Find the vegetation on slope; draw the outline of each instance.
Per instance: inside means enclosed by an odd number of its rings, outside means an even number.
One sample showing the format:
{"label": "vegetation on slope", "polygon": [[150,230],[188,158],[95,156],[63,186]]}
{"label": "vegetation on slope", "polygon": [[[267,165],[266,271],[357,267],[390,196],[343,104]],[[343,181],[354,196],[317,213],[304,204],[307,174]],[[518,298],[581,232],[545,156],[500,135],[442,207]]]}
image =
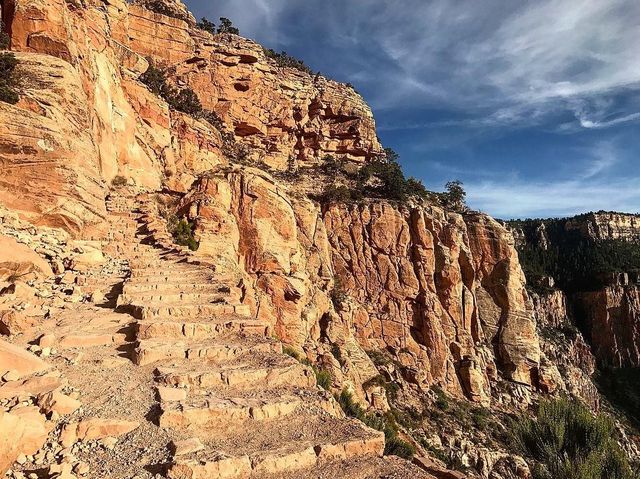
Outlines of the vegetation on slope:
{"label": "vegetation on slope", "polygon": [[[399,155],[392,149],[386,148],[384,154],[363,166],[355,175],[345,174],[350,185],[335,183],[327,187],[320,199],[324,203],[360,201],[365,198],[381,198],[403,203],[412,198],[421,199],[454,211],[463,211],[467,208],[465,203],[466,195],[462,182],[457,180],[448,182],[444,193],[438,193],[427,190],[421,181],[412,177],[406,177],[399,162]],[[323,169],[327,175],[337,177],[343,172],[340,162],[328,154],[323,160],[324,164]]]}
{"label": "vegetation on slope", "polygon": [[0,19],[0,50],[8,49],[8,48],[10,44],[10,37],[8,33],[6,32],[5,28],[5,24]]}
{"label": "vegetation on slope", "polygon": [[601,394],[618,410],[624,413],[626,418],[632,423],[636,430],[640,430],[640,369],[636,368],[606,368],[599,371],[595,377],[595,381]]}
{"label": "vegetation on slope", "polygon": [[635,475],[625,454],[617,442],[615,425],[609,417],[602,415],[594,416],[588,408],[578,402],[565,399],[541,401],[535,418],[522,418],[514,423],[513,432],[514,440],[522,453],[535,460],[536,464],[532,471],[534,479],[632,479]]}
{"label": "vegetation on slope", "polygon": [[0,101],[11,104],[16,104],[19,99],[19,95],[15,89],[17,81],[17,78],[15,70],[18,64],[18,60],[13,53],[3,52],[5,53],[0,53]]}
{"label": "vegetation on slope", "polygon": [[[613,240],[595,241],[584,237],[578,231],[565,229],[566,220],[528,220],[507,222],[511,227],[522,229],[527,240],[525,244],[518,246],[519,257],[530,287],[535,289],[541,278],[547,276],[553,277],[558,287],[569,293],[601,289],[605,284],[605,275],[613,273],[640,270],[640,243],[623,240]],[[547,249],[540,245],[535,236],[535,232],[541,223],[545,225],[546,234],[550,240]]]}
{"label": "vegetation on slope", "polygon": [[407,459],[411,459],[416,452],[416,448],[410,443],[400,438],[398,425],[393,415],[388,413],[384,415],[366,412],[363,407],[354,400],[352,395],[348,390],[344,390],[339,394],[335,398],[347,416],[355,418],[361,421],[371,428],[384,432],[385,436],[385,449],[384,453],[387,455],[395,455]]}
{"label": "vegetation on slope", "polygon": [[288,54],[284,51],[278,53],[272,49],[263,48],[264,53],[267,58],[273,59],[279,67],[288,68],[294,68],[302,72],[312,75],[314,74],[313,70],[301,60],[294,57]]}

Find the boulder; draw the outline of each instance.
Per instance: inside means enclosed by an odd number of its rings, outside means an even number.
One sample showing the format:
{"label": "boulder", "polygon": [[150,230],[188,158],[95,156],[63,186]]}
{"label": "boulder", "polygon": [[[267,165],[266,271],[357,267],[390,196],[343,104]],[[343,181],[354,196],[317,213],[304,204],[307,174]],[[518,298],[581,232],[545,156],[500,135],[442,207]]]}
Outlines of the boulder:
{"label": "boulder", "polygon": [[20,377],[27,376],[39,372],[47,371],[51,366],[34,355],[19,347],[0,339],[0,375],[10,371],[16,371]]}
{"label": "boulder", "polygon": [[0,312],[0,335],[10,336],[23,333],[30,330],[38,324],[38,322],[34,317],[25,315],[24,313],[13,310],[4,310]]}
{"label": "boulder", "polygon": [[116,438],[126,434],[136,429],[140,424],[139,422],[113,419],[104,419],[94,418],[75,423],[70,423],[65,426],[61,434],[61,443],[66,447],[70,446],[79,441],[84,441],[108,438]]}
{"label": "boulder", "polygon": [[5,236],[0,236],[0,281],[15,281],[17,278],[23,280],[49,277],[53,275],[50,265],[41,257],[26,245],[17,242],[14,238]]}
{"label": "boulder", "polygon": [[21,454],[28,455],[33,454],[39,450],[45,442],[47,435],[47,431],[45,425],[45,418],[37,412],[37,408],[21,408],[12,413],[6,412],[0,409],[0,475],[5,473]]}

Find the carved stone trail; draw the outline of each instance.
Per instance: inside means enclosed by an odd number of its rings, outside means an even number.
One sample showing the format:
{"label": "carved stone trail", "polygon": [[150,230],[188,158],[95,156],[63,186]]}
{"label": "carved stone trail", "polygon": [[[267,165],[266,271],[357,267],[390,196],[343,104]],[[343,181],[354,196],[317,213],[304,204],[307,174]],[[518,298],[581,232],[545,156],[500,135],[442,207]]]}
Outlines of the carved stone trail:
{"label": "carved stone trail", "polygon": [[274,338],[266,322],[251,318],[249,307],[242,303],[241,280],[232,274],[214,272],[215,268],[197,264],[173,245],[150,214],[130,214],[136,206],[131,199],[120,197],[108,202],[108,208],[118,227],[109,236],[111,242],[108,249],[128,261],[131,271],[118,300],[119,307],[128,310],[136,319],[133,329],[134,349],[131,357],[136,365],[152,371],[157,397],[157,417],[153,418],[170,439],[170,457],[165,469],[167,477],[175,479],[298,477],[368,477],[431,477],[410,464],[396,459],[382,457],[385,443],[384,435],[355,420],[346,418],[331,395],[317,386],[313,370],[283,353],[282,344]]}

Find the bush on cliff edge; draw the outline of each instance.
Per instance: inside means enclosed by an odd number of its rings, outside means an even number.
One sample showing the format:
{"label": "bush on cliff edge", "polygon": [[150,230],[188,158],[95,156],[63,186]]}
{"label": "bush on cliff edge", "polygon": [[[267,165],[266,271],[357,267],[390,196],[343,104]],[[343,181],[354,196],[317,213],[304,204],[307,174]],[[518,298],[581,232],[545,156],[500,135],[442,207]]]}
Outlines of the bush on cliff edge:
{"label": "bush on cliff edge", "polygon": [[10,37],[8,33],[6,31],[4,22],[0,21],[0,48],[1,50],[8,49],[9,47],[10,41]]}
{"label": "bush on cliff edge", "polygon": [[15,89],[15,85],[17,80],[15,71],[18,61],[13,53],[4,53],[0,53],[0,101],[12,104],[18,103],[19,97]]}
{"label": "bush on cliff edge", "polygon": [[602,415],[594,416],[587,407],[578,402],[565,399],[541,401],[535,418],[524,418],[515,423],[513,429],[514,439],[521,452],[535,460],[536,464],[533,470],[533,479],[631,479],[635,476],[625,454],[617,442],[615,425],[609,417]]}

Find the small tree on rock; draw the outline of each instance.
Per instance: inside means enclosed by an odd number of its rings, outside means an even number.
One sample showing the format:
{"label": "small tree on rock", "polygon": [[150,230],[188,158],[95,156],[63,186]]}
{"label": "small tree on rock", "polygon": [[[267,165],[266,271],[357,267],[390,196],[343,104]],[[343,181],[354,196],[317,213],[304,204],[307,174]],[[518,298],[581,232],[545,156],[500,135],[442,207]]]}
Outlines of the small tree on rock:
{"label": "small tree on rock", "polygon": [[197,23],[197,27],[202,30],[212,34],[216,34],[216,28],[214,23],[210,21],[205,17],[202,17],[201,21]]}
{"label": "small tree on rock", "polygon": [[15,105],[19,99],[18,93],[14,89],[16,81],[15,69],[18,63],[18,61],[14,54],[4,52],[6,53],[0,53],[0,101]]}
{"label": "small tree on rock", "polygon": [[454,180],[446,183],[445,187],[446,191],[443,196],[445,207],[458,211],[466,209],[466,192],[463,187],[463,183],[459,180]]}
{"label": "small tree on rock", "polygon": [[239,29],[235,27],[229,19],[224,17],[220,17],[220,24],[218,28],[217,32],[221,34],[226,34],[224,33],[239,35]]}

